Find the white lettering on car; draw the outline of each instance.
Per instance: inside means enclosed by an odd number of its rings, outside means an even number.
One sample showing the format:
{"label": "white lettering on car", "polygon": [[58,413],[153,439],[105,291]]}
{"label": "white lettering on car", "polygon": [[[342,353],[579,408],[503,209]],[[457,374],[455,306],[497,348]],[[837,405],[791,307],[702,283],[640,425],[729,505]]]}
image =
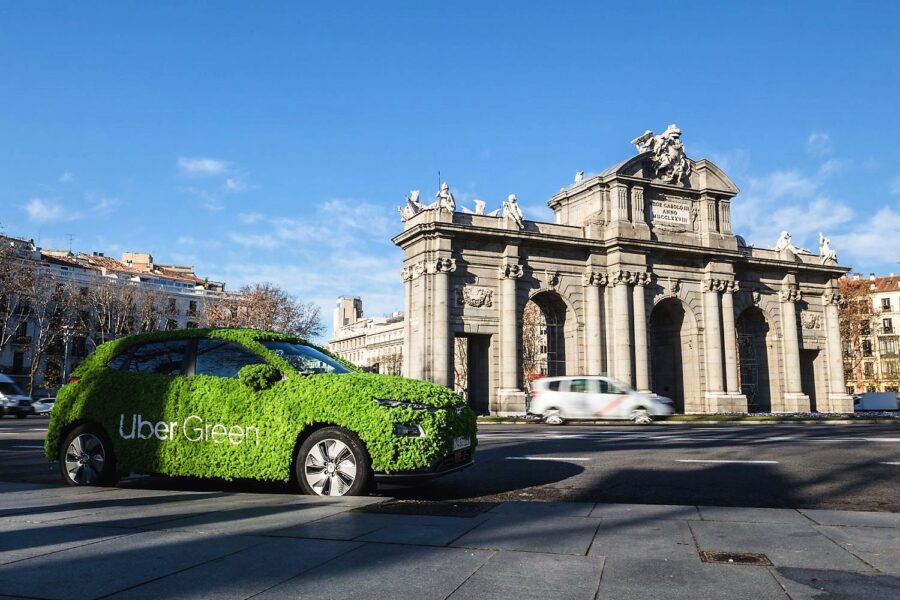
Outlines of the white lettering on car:
{"label": "white lettering on car", "polygon": [[133,414],[130,418],[131,423],[129,432],[125,431],[125,415],[121,413],[118,430],[120,438],[127,440],[147,440],[153,438],[162,441],[172,441],[177,439],[179,435],[189,442],[197,443],[206,442],[217,444],[228,444],[236,446],[251,442],[258,446],[260,442],[259,426],[234,424],[230,426],[222,423],[212,423],[204,422],[201,416],[195,415],[188,416],[180,426],[178,421],[159,421],[145,420],[141,414]]}

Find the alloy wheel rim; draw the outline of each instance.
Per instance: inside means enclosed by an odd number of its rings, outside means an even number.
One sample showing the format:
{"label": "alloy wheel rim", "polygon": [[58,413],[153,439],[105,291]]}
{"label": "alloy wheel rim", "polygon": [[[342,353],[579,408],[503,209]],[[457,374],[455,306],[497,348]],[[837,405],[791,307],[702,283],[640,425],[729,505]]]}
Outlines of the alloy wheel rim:
{"label": "alloy wheel rim", "polygon": [[649,414],[646,410],[635,410],[632,414],[633,419],[636,423],[643,424],[652,422],[652,419]]}
{"label": "alloy wheel rim", "polygon": [[307,483],[316,494],[326,496],[342,496],[348,492],[356,478],[357,466],[356,458],[348,445],[338,439],[325,439],[315,444],[308,452],[305,461],[304,471]]}
{"label": "alloy wheel rim", "polygon": [[65,461],[65,468],[72,482],[78,485],[89,485],[97,482],[103,470],[105,463],[106,453],[103,444],[98,437],[92,434],[82,434],[72,440],[66,450]]}

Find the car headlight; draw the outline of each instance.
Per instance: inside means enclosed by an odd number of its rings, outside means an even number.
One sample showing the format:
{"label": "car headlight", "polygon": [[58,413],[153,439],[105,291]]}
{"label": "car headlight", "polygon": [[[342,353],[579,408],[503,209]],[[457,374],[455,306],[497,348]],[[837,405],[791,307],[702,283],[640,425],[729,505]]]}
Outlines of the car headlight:
{"label": "car headlight", "polygon": [[434,412],[439,409],[436,407],[416,402],[373,398],[374,402],[380,406],[387,408],[404,408],[418,410],[427,410],[430,412]]}
{"label": "car headlight", "polygon": [[396,437],[423,437],[424,435],[420,425],[409,423],[395,423],[393,426],[393,432]]}

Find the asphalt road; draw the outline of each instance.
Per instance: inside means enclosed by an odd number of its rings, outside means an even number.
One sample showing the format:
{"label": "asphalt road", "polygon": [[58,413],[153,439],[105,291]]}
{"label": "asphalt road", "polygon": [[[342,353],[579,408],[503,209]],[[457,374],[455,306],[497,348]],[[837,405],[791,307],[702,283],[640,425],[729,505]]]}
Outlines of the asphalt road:
{"label": "asphalt road", "polygon": [[[900,425],[715,425],[593,426],[495,425],[481,425],[475,465],[464,471],[414,487],[381,486],[380,493],[402,499],[459,503],[516,500],[546,500],[727,506],[810,508],[900,512]],[[60,483],[57,469],[43,458],[41,447],[48,419],[33,416],[23,420],[6,418],[0,420],[0,481]],[[124,486],[176,489],[221,489],[282,493],[291,489],[288,485],[196,480],[187,478],[133,477],[119,483]]]}

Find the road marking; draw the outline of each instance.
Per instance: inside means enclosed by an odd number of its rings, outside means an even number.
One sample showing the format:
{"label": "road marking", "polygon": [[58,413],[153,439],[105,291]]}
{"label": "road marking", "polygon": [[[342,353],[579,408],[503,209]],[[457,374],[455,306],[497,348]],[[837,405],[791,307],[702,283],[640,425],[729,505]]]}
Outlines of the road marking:
{"label": "road marking", "polygon": [[862,438],[863,440],[873,442],[900,442],[900,438]]}
{"label": "road marking", "polygon": [[42,449],[45,448],[41,445],[15,445],[11,447],[13,448],[20,449]]}
{"label": "road marking", "polygon": [[889,465],[900,466],[900,462],[882,462],[879,464]]}
{"label": "road marking", "polygon": [[517,456],[515,457],[504,457],[508,460],[523,460],[546,461],[588,461],[592,459],[583,457],[549,457],[527,456]]}
{"label": "road marking", "polygon": [[778,464],[778,461],[762,460],[730,460],[698,459],[680,459],[676,462],[689,463],[704,463],[727,464],[735,463],[742,464]]}

